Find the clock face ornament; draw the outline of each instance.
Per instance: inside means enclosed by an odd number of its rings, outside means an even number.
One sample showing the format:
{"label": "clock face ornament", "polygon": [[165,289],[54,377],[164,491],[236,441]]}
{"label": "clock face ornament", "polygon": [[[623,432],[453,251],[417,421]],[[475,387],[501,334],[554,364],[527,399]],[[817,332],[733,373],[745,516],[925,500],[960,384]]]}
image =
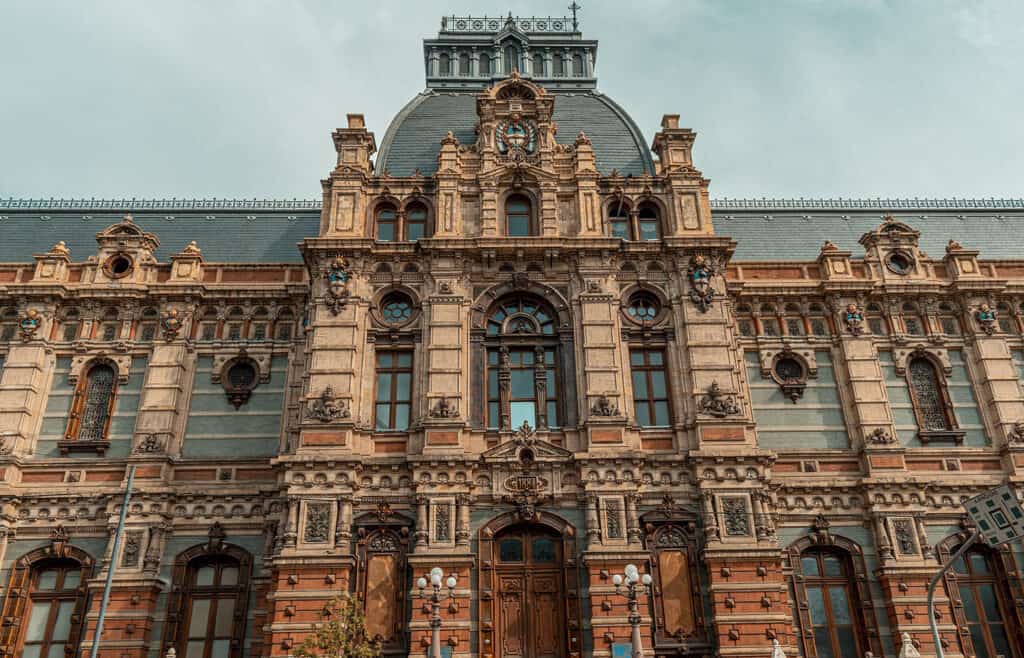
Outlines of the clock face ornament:
{"label": "clock face ornament", "polygon": [[500,122],[496,129],[496,139],[499,152],[503,154],[532,154],[536,147],[536,141],[537,131],[536,127],[531,121],[525,120],[516,112],[507,119]]}

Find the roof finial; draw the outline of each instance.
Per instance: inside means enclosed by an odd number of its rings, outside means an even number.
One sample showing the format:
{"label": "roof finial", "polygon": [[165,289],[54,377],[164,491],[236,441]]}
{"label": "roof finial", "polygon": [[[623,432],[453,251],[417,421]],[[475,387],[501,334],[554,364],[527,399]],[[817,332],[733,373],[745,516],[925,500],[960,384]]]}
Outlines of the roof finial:
{"label": "roof finial", "polygon": [[505,22],[505,26],[508,27],[513,26],[514,28],[514,19],[511,11],[509,11],[508,15]]}
{"label": "roof finial", "polygon": [[583,7],[573,0],[573,1],[568,7],[572,13],[573,25],[573,30],[574,32],[578,31],[578,26],[577,11]]}

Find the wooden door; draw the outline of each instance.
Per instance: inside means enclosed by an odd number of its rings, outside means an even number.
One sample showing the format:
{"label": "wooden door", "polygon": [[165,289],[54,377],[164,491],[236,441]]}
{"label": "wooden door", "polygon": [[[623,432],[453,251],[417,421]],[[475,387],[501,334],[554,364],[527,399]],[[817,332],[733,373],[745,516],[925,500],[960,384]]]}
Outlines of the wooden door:
{"label": "wooden door", "polygon": [[566,622],[560,544],[558,540],[545,534],[518,531],[495,540],[499,549],[497,574],[498,658],[561,658],[564,654],[564,638],[566,634]]}

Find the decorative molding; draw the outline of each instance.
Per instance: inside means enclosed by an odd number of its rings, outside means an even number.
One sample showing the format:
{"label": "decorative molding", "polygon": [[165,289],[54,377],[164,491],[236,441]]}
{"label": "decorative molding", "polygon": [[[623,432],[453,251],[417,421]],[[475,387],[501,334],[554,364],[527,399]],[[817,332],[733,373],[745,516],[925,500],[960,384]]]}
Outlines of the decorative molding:
{"label": "decorative molding", "polygon": [[350,407],[348,401],[335,396],[332,386],[327,386],[323,391],[319,397],[309,400],[308,416],[322,422],[326,423],[350,417]]}
{"label": "decorative molding", "polygon": [[[33,210],[56,211],[66,210],[111,211],[133,210],[137,211],[202,210],[257,211],[306,210],[319,212],[322,208],[322,199],[130,199],[18,198],[10,197],[5,199],[0,198],[0,210]],[[877,210],[882,212],[896,210],[1024,210],[1024,198],[988,199],[930,198],[827,199],[716,198],[710,200],[711,210]]]}
{"label": "decorative molding", "polygon": [[723,418],[732,415],[740,414],[741,410],[735,395],[724,393],[716,380],[710,386],[705,394],[701,397],[698,404],[698,408],[701,413],[718,418]]}

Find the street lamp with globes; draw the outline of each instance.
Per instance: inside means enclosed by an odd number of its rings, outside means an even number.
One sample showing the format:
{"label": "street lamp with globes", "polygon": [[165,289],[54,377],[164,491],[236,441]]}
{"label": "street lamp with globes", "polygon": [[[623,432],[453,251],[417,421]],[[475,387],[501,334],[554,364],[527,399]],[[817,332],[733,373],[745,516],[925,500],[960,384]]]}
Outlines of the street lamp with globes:
{"label": "street lamp with globes", "polygon": [[[457,584],[457,577],[452,573],[445,580],[443,570],[439,567],[434,567],[429,573],[429,584],[432,590],[428,593],[425,591],[428,585],[428,578],[420,577],[416,583],[419,590],[419,597],[428,599],[431,604],[431,616],[430,620],[431,634],[431,658],[441,658],[440,634],[441,624],[440,605],[443,600],[454,598],[454,590]],[[447,588],[447,593],[442,592],[442,580]]]}
{"label": "street lamp with globes", "polygon": [[632,658],[643,658],[643,653],[640,629],[641,617],[639,613],[638,598],[640,594],[651,594],[652,575],[646,573],[641,576],[637,567],[633,564],[629,564],[625,567],[623,575],[617,574],[613,575],[612,580],[618,594],[626,596],[629,608],[629,615],[628,620],[631,626]]}

